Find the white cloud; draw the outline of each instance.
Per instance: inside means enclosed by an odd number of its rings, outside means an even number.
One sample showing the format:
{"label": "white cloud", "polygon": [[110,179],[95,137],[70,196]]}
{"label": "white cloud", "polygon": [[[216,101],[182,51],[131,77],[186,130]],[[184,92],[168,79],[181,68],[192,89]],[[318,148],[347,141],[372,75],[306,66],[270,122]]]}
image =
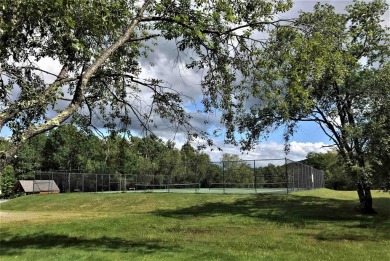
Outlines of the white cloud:
{"label": "white cloud", "polygon": [[[285,146],[283,143],[273,142],[262,142],[255,146],[253,150],[249,151],[241,152],[239,148],[232,145],[224,145],[223,142],[217,142],[217,144],[223,151],[207,149],[204,152],[208,154],[212,161],[220,161],[224,153],[240,155],[240,158],[244,160],[265,160],[265,162],[273,162],[272,158],[273,159],[282,159],[286,158],[295,161],[299,161],[305,159],[309,152],[325,153],[330,149],[326,143],[320,142],[298,142],[292,141],[290,144],[290,152],[286,155],[284,150]],[[284,162],[278,163],[280,164]]]}
{"label": "white cloud", "polygon": [[53,59],[48,57],[44,57],[37,62],[35,62],[38,68],[51,73],[52,75],[42,73],[42,78],[44,79],[45,83],[51,83],[55,81],[57,77],[53,76],[56,75],[58,75],[62,68],[62,67],[61,63],[57,60],[53,60]]}

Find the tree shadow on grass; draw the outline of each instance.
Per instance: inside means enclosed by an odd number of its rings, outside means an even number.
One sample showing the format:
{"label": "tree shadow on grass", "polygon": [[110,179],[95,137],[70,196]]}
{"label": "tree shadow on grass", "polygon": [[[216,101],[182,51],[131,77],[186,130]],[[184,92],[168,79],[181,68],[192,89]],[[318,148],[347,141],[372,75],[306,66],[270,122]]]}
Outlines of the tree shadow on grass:
{"label": "tree shadow on grass", "polygon": [[[357,200],[346,200],[328,199],[307,196],[303,197],[296,196],[265,195],[264,194],[236,200],[235,202],[226,203],[216,202],[207,202],[202,204],[174,210],[160,210],[155,212],[155,214],[174,218],[199,217],[203,217],[221,215],[238,215],[247,217],[256,218],[266,221],[274,222],[284,224],[291,224],[298,227],[303,224],[318,224],[318,222],[337,221],[355,221],[366,224],[366,226],[372,226],[373,220],[380,221],[386,219],[382,216],[362,215],[354,210],[357,204]],[[385,200],[390,206],[390,199],[386,198],[376,198],[374,202],[383,201],[380,205],[385,205]]]}
{"label": "tree shadow on grass", "polygon": [[[0,255],[14,255],[20,253],[20,249],[26,249],[30,248],[37,249],[46,249],[59,248],[63,249],[70,248],[76,248],[80,250],[91,251],[103,251],[108,252],[113,251],[128,252],[144,254],[150,254],[155,252],[176,251],[181,247],[169,245],[158,240],[149,240],[145,241],[139,240],[135,241],[127,240],[122,238],[104,237],[92,239],[53,234],[42,234],[35,234],[11,237],[5,240],[0,240]],[[2,233],[2,238],[7,237],[6,233]]]}
{"label": "tree shadow on grass", "polygon": [[[167,217],[182,219],[194,217],[211,217],[221,215],[234,215],[252,218],[276,224],[282,227],[286,225],[297,229],[294,234],[298,233],[322,241],[340,241],[344,240],[353,241],[372,241],[389,240],[390,229],[389,218],[389,212],[382,206],[390,206],[390,198],[375,198],[373,203],[383,207],[377,209],[379,214],[375,215],[363,215],[356,211],[356,206],[358,202],[355,200],[347,200],[327,199],[316,197],[311,197],[269,195],[258,195],[239,199],[234,202],[227,203],[215,202],[207,202],[202,204],[174,210],[164,210],[156,211],[155,214]],[[311,228],[311,230],[305,230],[305,228]],[[324,223],[329,223],[322,226],[320,226]]]}

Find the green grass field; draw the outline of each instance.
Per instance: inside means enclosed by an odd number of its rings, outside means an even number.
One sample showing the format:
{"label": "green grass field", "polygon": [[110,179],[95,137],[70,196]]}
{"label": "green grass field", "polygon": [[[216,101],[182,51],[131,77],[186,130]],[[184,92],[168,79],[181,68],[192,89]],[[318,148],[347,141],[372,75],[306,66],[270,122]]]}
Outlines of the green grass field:
{"label": "green grass field", "polygon": [[1,216],[0,241],[0,260],[198,260],[365,260],[390,260],[390,193],[373,192],[376,215],[361,215],[354,211],[357,201],[356,192],[338,192],[325,189],[282,195],[242,195],[143,193],[99,194],[80,194],[36,195],[22,197],[0,204]]}

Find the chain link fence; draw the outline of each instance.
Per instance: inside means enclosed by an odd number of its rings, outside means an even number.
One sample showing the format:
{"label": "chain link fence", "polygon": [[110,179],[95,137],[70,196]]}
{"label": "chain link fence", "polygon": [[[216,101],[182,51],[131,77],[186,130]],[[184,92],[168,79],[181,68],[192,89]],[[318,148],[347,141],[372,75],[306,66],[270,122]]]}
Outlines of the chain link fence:
{"label": "chain link fence", "polygon": [[324,171],[316,169],[310,166],[303,164],[299,162],[295,162],[290,160],[286,160],[286,170],[288,174],[288,186],[291,191],[310,190],[312,189],[325,188]]}
{"label": "chain link fence", "polygon": [[134,174],[130,173],[89,173],[78,171],[39,171],[35,173],[35,180],[54,180],[57,184],[61,192],[69,193],[74,192],[128,192],[132,191],[175,192],[220,193],[289,193],[295,191],[324,188],[324,172],[304,164],[287,159],[265,159],[263,160],[248,160],[215,162],[202,165],[196,162],[187,162],[185,166],[181,166],[181,171],[173,173],[163,173],[162,169],[170,169],[165,166],[155,169],[153,173],[147,172]]}

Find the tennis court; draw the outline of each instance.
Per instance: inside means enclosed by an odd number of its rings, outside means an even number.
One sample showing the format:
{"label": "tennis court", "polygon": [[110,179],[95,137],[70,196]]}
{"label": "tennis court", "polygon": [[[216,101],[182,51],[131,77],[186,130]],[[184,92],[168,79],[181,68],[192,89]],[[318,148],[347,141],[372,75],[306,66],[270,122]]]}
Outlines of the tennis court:
{"label": "tennis court", "polygon": [[[185,167],[181,173],[175,173],[165,172],[161,170],[151,173],[146,171],[144,172],[126,174],[120,173],[94,173],[67,171],[42,171],[36,172],[35,179],[54,180],[60,189],[61,193],[84,192],[107,193],[115,193],[124,192],[134,193],[141,192],[174,193],[225,194],[249,194],[272,193],[282,193],[287,194],[294,191],[315,189],[324,187],[324,175],[323,171],[315,169],[299,162],[295,162],[287,159],[270,159],[268,160],[254,160],[248,161],[242,160],[238,162],[221,162],[213,163],[205,169],[197,169],[194,163]],[[194,169],[197,171],[190,171],[187,169]]]}
{"label": "tennis court", "polygon": [[213,189],[207,188],[173,188],[167,189],[169,188],[165,189],[156,189],[140,190],[136,190],[126,191],[129,192],[145,192],[168,193],[188,193],[211,194],[258,194],[279,193],[286,194],[287,192],[287,188],[259,188],[255,189],[239,188],[230,188],[220,189],[211,188]]}
{"label": "tennis court", "polygon": [[245,188],[241,187],[211,187],[207,188],[201,187],[200,183],[191,183],[189,184],[175,184],[155,185],[151,185],[137,184],[137,186],[123,191],[105,191],[100,193],[179,193],[212,194],[261,194],[280,193],[285,194],[294,190],[285,187],[271,188],[249,187]]}

